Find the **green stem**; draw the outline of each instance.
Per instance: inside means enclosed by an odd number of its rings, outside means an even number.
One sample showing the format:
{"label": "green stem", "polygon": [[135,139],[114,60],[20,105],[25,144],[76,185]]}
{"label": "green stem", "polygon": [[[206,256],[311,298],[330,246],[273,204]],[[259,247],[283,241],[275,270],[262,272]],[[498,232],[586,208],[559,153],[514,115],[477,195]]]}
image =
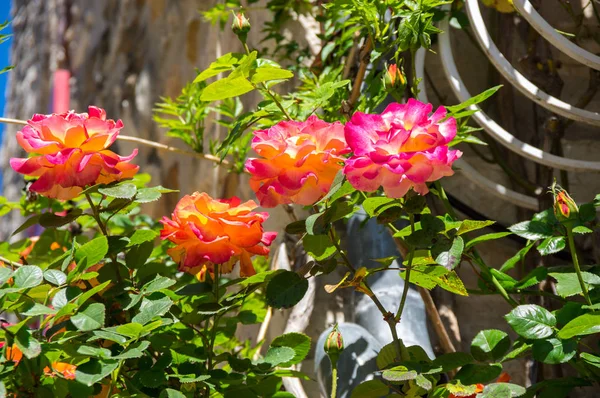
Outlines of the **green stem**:
{"label": "green stem", "polygon": [[337,386],[338,377],[337,364],[333,364],[332,362],[332,388],[330,397],[332,398],[336,398]]}
{"label": "green stem", "polygon": [[416,51],[412,50],[411,51],[411,74],[413,82],[412,83],[412,93],[414,98],[418,98],[419,93],[417,73],[416,72]]}
{"label": "green stem", "polygon": [[482,260],[479,256],[477,252],[474,251],[473,254],[474,254],[471,258],[483,269],[490,278],[494,286],[497,290],[500,295],[513,307],[517,307],[519,304],[511,297],[510,297],[506,291],[499,282],[495,276],[491,274],[490,269]]}
{"label": "green stem", "polygon": [[581,270],[577,254],[572,231],[570,228],[567,228],[567,235],[570,253],[571,253],[572,259],[582,291],[585,300],[588,305],[592,305],[587,288],[583,279]]}
{"label": "green stem", "polygon": [[[396,321],[393,313],[387,311],[380,301],[371,289],[366,279],[363,279],[362,283],[367,292],[367,296],[372,300],[382,315],[384,320],[388,323],[393,340],[394,341],[397,353],[399,359],[405,358],[409,358],[407,349],[399,338],[395,327],[397,322]],[[334,228],[330,228],[330,237],[334,246],[342,259],[345,266],[353,272],[356,272],[356,268],[351,263],[349,259],[339,245]]]}
{"label": "green stem", "polygon": [[121,361],[118,366],[116,370],[113,373],[111,382],[110,387],[107,393],[107,398],[111,396],[113,389],[116,387],[121,369],[125,361]]}
{"label": "green stem", "polygon": [[[213,322],[212,329],[210,334],[209,345],[207,353],[207,361],[208,369],[212,370],[214,365],[213,362],[213,356],[214,344],[216,337],[217,328],[220,318],[219,314],[216,314]],[[220,280],[219,272],[219,264],[214,264],[213,283],[213,292],[217,305],[219,302],[219,278]]]}
{"label": "green stem", "polygon": [[96,221],[103,235],[108,236],[107,232],[106,227],[102,221],[97,207],[95,206],[89,193],[85,193],[85,196],[87,200],[90,205],[93,215],[93,217]]}
{"label": "green stem", "polygon": [[[407,260],[406,274],[404,286],[400,304],[396,313],[395,318],[396,322],[400,322],[406,301],[408,292],[410,287],[410,276],[414,254],[414,247],[411,247]],[[414,219],[414,214],[409,215],[410,220],[411,234],[415,232]]]}

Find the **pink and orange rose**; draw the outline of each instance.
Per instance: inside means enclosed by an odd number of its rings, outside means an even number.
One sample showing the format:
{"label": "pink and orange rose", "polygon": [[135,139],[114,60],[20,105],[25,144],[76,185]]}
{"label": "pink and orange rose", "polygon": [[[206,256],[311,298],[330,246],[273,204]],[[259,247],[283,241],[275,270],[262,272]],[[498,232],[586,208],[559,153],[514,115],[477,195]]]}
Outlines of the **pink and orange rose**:
{"label": "pink and orange rose", "polygon": [[452,163],[461,156],[461,151],[449,150],[448,143],[456,136],[456,120],[450,117],[443,121],[446,115],[446,108],[440,107],[431,116],[432,106],[410,98],[406,104],[392,103],[380,114],[365,114],[357,111],[345,127],[345,137],[353,153],[352,157],[346,161],[344,171],[349,182],[358,190],[372,192],[382,186],[387,196],[396,198],[403,197],[411,188],[420,194],[425,194],[429,191],[425,184],[453,174]]}
{"label": "pink and orange rose", "polygon": [[19,173],[38,178],[29,189],[46,197],[67,200],[76,197],[85,186],[101,183],[107,183],[133,177],[138,172],[138,166],[128,163],[138,153],[135,149],[130,156],[122,157],[107,149],[114,143],[123,125],[121,121],[107,120],[105,110],[90,105],[87,113],[69,113],[45,115],[36,114],[21,131],[17,132],[17,140],[23,149],[34,156],[27,158],[14,158],[10,160],[11,167]]}
{"label": "pink and orange rose", "polygon": [[255,274],[251,259],[253,255],[268,255],[270,245],[276,237],[276,232],[264,232],[263,223],[268,217],[268,213],[252,212],[258,205],[253,201],[242,203],[236,196],[229,200],[215,200],[205,193],[196,193],[185,196],[180,200],[170,218],[164,217],[161,221],[163,227],[160,238],[174,242],[175,246],[168,250],[168,254],[178,263],[181,271],[197,275],[198,279],[203,280],[207,271],[213,273],[215,264],[221,264],[220,270],[224,273],[230,273],[239,260],[241,276],[250,276]]}
{"label": "pink and orange rose", "polygon": [[304,122],[292,121],[283,121],[266,130],[255,131],[251,146],[261,158],[249,158],[245,166],[251,175],[250,184],[262,207],[274,207],[280,204],[289,204],[312,205],[328,192],[338,171],[342,169],[344,160],[343,155],[349,152],[344,136],[344,127],[340,122],[328,123],[319,119],[313,115]]}

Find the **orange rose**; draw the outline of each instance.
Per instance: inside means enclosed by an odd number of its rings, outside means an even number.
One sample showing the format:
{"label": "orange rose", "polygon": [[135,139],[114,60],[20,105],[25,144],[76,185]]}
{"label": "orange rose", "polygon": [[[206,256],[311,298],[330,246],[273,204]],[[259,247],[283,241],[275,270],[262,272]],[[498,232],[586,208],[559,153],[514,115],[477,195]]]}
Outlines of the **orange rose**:
{"label": "orange rose", "polygon": [[268,129],[255,131],[251,146],[261,158],[248,158],[245,167],[251,175],[250,184],[262,207],[274,207],[280,204],[289,204],[312,205],[328,193],[338,171],[342,169],[344,161],[343,155],[349,152],[344,135],[344,127],[340,122],[330,123],[321,120],[313,115],[304,122],[292,121],[283,121]]}
{"label": "orange rose", "polygon": [[163,227],[160,238],[169,240],[177,245],[166,252],[179,264],[180,270],[197,276],[202,281],[207,271],[212,273],[214,264],[222,265],[221,272],[229,273],[237,262],[240,261],[240,276],[248,276],[255,274],[251,259],[253,255],[268,255],[270,245],[276,236],[276,232],[264,232],[262,223],[268,218],[268,213],[252,212],[258,206],[253,200],[241,204],[239,198],[235,197],[229,200],[215,200],[205,193],[196,193],[184,196],[178,203],[171,218],[165,217],[161,220]]}
{"label": "orange rose", "polygon": [[38,178],[29,189],[46,197],[64,200],[76,198],[85,186],[111,182],[133,177],[137,172],[139,167],[128,163],[138,153],[135,149],[130,156],[122,157],[107,149],[116,139],[123,125],[121,121],[107,120],[105,110],[90,105],[87,113],[78,114],[73,112],[45,115],[36,114],[21,131],[17,132],[17,140],[25,151],[35,155],[28,158],[11,158],[10,166],[19,173]]}

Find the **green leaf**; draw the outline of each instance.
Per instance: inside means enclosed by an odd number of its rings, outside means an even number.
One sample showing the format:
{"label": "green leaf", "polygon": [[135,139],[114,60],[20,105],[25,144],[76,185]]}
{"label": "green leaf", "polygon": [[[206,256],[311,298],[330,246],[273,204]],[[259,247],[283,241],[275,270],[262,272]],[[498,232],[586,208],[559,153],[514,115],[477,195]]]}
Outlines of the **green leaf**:
{"label": "green leaf", "polygon": [[87,340],[87,342],[90,342],[102,339],[112,341],[117,343],[121,345],[123,345],[127,340],[126,338],[116,333],[111,332],[104,330],[97,330],[92,332],[94,336]]}
{"label": "green leaf", "polygon": [[543,239],[547,238],[552,237],[553,232],[551,226],[545,223],[538,221],[525,221],[514,225],[508,228],[510,231],[519,236],[528,240],[534,240]]}
{"label": "green leaf", "polygon": [[21,232],[34,225],[38,224],[40,217],[41,219],[41,214],[40,214],[32,216],[28,219],[12,233],[12,237],[13,236]]}
{"label": "green leaf", "polygon": [[179,391],[172,389],[168,388],[160,392],[159,398],[187,398],[184,394]]}
{"label": "green leaf", "polygon": [[553,333],[553,328],[556,324],[556,318],[546,309],[537,305],[529,304],[531,305],[521,305],[513,309],[505,318],[514,331],[521,336],[528,339],[542,339],[551,336]]}
{"label": "green leaf", "polygon": [[455,379],[460,380],[460,382],[466,385],[479,384],[477,383],[485,384],[497,378],[502,373],[502,365],[498,364],[467,364],[456,374]]}
{"label": "green leaf", "polygon": [[112,281],[108,280],[99,285],[96,286],[86,291],[78,298],[76,303],[80,306],[84,304],[87,300],[97,293],[105,289],[111,282]]}
{"label": "green leaf", "polygon": [[326,232],[330,225],[325,221],[324,212],[313,214],[308,217],[305,222],[305,228],[306,232],[310,235],[318,235],[322,234]]}
{"label": "green leaf", "polygon": [[43,315],[56,314],[57,310],[52,309],[44,305],[37,303],[35,303],[25,311],[24,310],[21,314],[26,316],[29,317]]}
{"label": "green leaf", "polygon": [[51,212],[47,212],[40,215],[39,222],[40,225],[46,228],[56,228],[70,223],[79,217],[83,212],[79,209],[74,209],[68,212],[65,216],[59,216]]}
{"label": "green leaf", "polygon": [[392,383],[397,384],[409,380],[414,380],[418,376],[418,372],[414,370],[409,369],[405,366],[396,366],[389,369],[384,370],[382,374],[383,379],[391,382]]}
{"label": "green leaf", "polygon": [[484,101],[496,93],[503,85],[499,85],[488,89],[481,93],[471,98],[466,101],[454,106],[448,106],[447,109],[450,114],[454,114],[461,110],[462,110],[476,104],[478,104]]}
{"label": "green leaf", "polygon": [[288,347],[293,349],[295,353],[294,358],[290,361],[280,365],[284,367],[289,367],[302,361],[309,353],[311,346],[311,338],[301,333],[288,333],[277,337],[270,344],[271,347]]}
{"label": "green leaf", "polygon": [[221,73],[225,72],[232,71],[235,66],[239,65],[240,61],[247,55],[239,53],[228,53],[218,58],[216,61],[211,63],[209,67],[202,72],[194,79],[193,83],[198,83],[204,81]]}
{"label": "green leaf", "polygon": [[578,234],[588,234],[593,232],[593,230],[585,226],[581,225],[576,225],[578,226],[573,227],[572,232]]}
{"label": "green leaf", "polygon": [[279,80],[286,80],[291,78],[295,75],[293,73],[285,69],[269,66],[261,66],[255,70],[250,79],[252,83],[256,84],[261,83],[266,81]]}
{"label": "green leaf", "polygon": [[15,338],[15,342],[17,346],[27,358],[31,359],[36,357],[40,355],[42,350],[40,343],[33,337],[32,332],[26,328],[21,328],[16,334]]}
{"label": "green leaf", "polygon": [[303,244],[305,249],[307,253],[311,256],[317,261],[322,261],[332,256],[336,253],[336,249],[328,236],[324,235],[305,235],[303,238]]}
{"label": "green leaf", "polygon": [[288,271],[284,271],[274,276],[269,282],[266,289],[266,297],[268,305],[275,308],[289,308],[297,304],[304,296],[308,288],[308,281],[294,272]]}
{"label": "green leaf", "polygon": [[518,263],[523,260],[531,248],[533,247],[534,243],[532,242],[518,251],[515,255],[510,258],[500,267],[499,271],[504,272],[505,272],[513,268]]}
{"label": "green leaf", "polygon": [[533,357],[538,361],[548,364],[555,364],[566,363],[574,357],[577,351],[577,343],[573,340],[560,340],[556,338],[549,338],[551,339],[539,340],[534,341],[532,349]]}
{"label": "green leaf", "polygon": [[145,242],[152,241],[158,236],[158,232],[148,229],[137,229],[132,235],[129,239],[130,240],[127,247],[131,247],[137,245],[139,245]]}
{"label": "green leaf", "polygon": [[110,374],[118,367],[119,361],[113,360],[105,360],[91,359],[91,360],[81,365],[77,366],[76,373],[76,381],[86,385],[91,386],[105,378]]}
{"label": "green leaf", "polygon": [[364,200],[363,205],[362,203],[363,208],[367,214],[371,217],[375,216],[379,214],[384,210],[387,209],[390,204],[395,204],[401,206],[397,200],[398,199],[383,197],[372,197]]}
{"label": "green leaf", "polygon": [[391,389],[380,380],[375,379],[362,382],[353,390],[350,398],[375,398],[386,397]]}
{"label": "green leaf", "polygon": [[19,267],[14,273],[14,288],[21,289],[28,289],[37,286],[43,282],[43,273],[42,269],[36,266],[29,265]]}
{"label": "green leaf", "polygon": [[203,101],[210,102],[239,96],[251,91],[254,90],[254,86],[243,76],[232,77],[222,79],[212,83],[205,88],[201,95],[200,99]]}
{"label": "green leaf", "polygon": [[529,287],[533,286],[545,280],[548,274],[548,269],[544,267],[536,267],[522,279],[518,283],[514,288],[521,289],[525,289]]}
{"label": "green leaf", "polygon": [[456,235],[462,235],[462,234],[481,229],[489,226],[495,223],[495,221],[487,220],[483,221],[477,220],[464,220],[458,230]]}
{"label": "green leaf", "polygon": [[133,317],[132,322],[135,322],[144,325],[149,322],[156,317],[164,315],[171,307],[173,305],[173,301],[168,297],[165,296],[158,299],[155,299],[151,297],[145,298],[142,301],[139,312],[136,316]]}
{"label": "green leaf", "polygon": [[566,238],[563,236],[554,236],[544,239],[537,248],[537,249],[542,256],[548,255],[562,251],[566,246]]}
{"label": "green leaf", "polygon": [[435,262],[449,270],[452,270],[460,264],[461,259],[464,248],[464,240],[459,236],[450,241],[439,244],[438,242],[444,242],[440,240],[432,247],[431,252],[432,256],[435,256]]}
{"label": "green leaf", "polygon": [[[556,289],[558,294],[562,297],[568,297],[582,293],[581,286],[576,272],[570,273],[550,273],[549,275],[557,281]],[[584,282],[586,285],[588,290],[591,290],[600,285],[600,277],[589,272],[582,272],[581,274]]]}
{"label": "green leaf", "polygon": [[158,200],[161,198],[162,194],[153,188],[139,188],[133,202],[142,204],[145,203],[150,203]]}
{"label": "green leaf", "polygon": [[123,335],[133,338],[138,338],[142,332],[144,328],[142,324],[136,323],[129,323],[127,324],[121,325],[117,327],[116,332]]}
{"label": "green leaf", "polygon": [[77,348],[77,353],[82,355],[94,357],[104,359],[110,358],[112,354],[110,350],[105,348],[95,347],[82,345]]}
{"label": "green leaf", "polygon": [[109,247],[107,238],[104,236],[100,236],[86,243],[80,247],[76,249],[75,254],[75,259],[78,264],[85,257],[87,260],[86,269],[96,264],[101,261],[105,257],[108,252]]}
{"label": "green leaf", "polygon": [[522,387],[515,384],[507,383],[493,383],[485,386],[483,392],[477,395],[478,398],[505,398],[518,397],[526,393],[526,389]]}
{"label": "green leaf", "polygon": [[572,320],[565,325],[558,333],[558,337],[562,339],[569,339],[575,336],[589,335],[591,334],[600,333],[600,314],[584,314]]}
{"label": "green leaf", "polygon": [[494,329],[490,329],[481,331],[476,335],[471,344],[471,353],[476,360],[481,361],[488,361],[497,360],[503,357],[510,347],[511,343],[508,334],[502,331]]}
{"label": "green leaf", "polygon": [[142,290],[147,293],[151,293],[159,290],[168,288],[176,283],[176,281],[172,279],[158,275],[155,278],[155,279],[143,286]]}
{"label": "green leaf", "polygon": [[291,348],[283,346],[279,347],[270,347],[261,363],[267,363],[274,367],[292,361],[295,356],[295,351]]}
{"label": "green leaf", "polygon": [[56,286],[60,286],[66,283],[67,279],[67,277],[63,272],[58,270],[50,269],[51,270],[46,270],[44,273],[44,279],[50,283],[56,285]]}
{"label": "green leaf", "polygon": [[140,358],[144,355],[144,351],[149,347],[150,343],[149,341],[140,341],[128,347],[129,348],[120,354],[113,357],[113,359],[117,359],[121,360],[125,359]]}
{"label": "green leaf", "polygon": [[124,199],[132,199],[136,194],[137,188],[134,184],[130,183],[123,183],[113,186],[98,188],[98,192],[106,196],[115,198]]}
{"label": "green leaf", "polygon": [[443,373],[450,371],[474,362],[473,356],[467,353],[461,352],[453,352],[455,353],[450,353],[439,356],[433,360],[432,365],[434,367],[441,367]]}
{"label": "green leaf", "polygon": [[70,319],[73,324],[78,330],[83,331],[89,331],[93,330],[98,329],[104,326],[105,318],[105,309],[104,304],[98,303],[92,303],[85,307]]}
{"label": "green leaf", "polygon": [[532,346],[532,344],[521,341],[516,341],[511,351],[505,355],[501,362],[504,362],[510,360],[519,358],[523,356]]}
{"label": "green leaf", "polygon": [[132,247],[127,253],[125,257],[125,261],[128,267],[132,269],[140,269],[146,262],[151,255],[154,248],[153,242],[148,241]]}

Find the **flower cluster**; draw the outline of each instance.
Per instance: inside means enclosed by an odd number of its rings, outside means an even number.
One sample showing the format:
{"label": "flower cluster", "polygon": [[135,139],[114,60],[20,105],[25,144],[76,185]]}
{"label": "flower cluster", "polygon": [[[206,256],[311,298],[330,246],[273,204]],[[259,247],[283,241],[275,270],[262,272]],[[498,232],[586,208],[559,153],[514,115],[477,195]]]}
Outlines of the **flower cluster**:
{"label": "flower cluster", "polygon": [[240,261],[240,276],[250,276],[255,274],[251,259],[253,255],[268,255],[270,245],[276,236],[276,232],[264,232],[262,223],[268,218],[268,213],[252,212],[258,205],[252,201],[241,203],[239,198],[235,197],[229,200],[215,200],[205,193],[196,193],[183,197],[176,206],[171,218],[165,217],[161,220],[163,227],[160,238],[169,240],[175,244],[167,253],[178,263],[181,271],[197,275],[198,279],[203,280],[207,271],[212,273],[216,263],[221,265],[220,271],[224,273],[231,272],[235,264]]}
{"label": "flower cluster", "polygon": [[17,172],[33,177],[40,177],[31,185],[30,190],[50,198],[66,200],[77,197],[85,186],[111,182],[133,177],[138,172],[138,166],[128,163],[138,153],[135,149],[130,156],[122,157],[107,149],[114,143],[123,125],[121,121],[107,120],[105,110],[90,105],[87,113],[69,113],[45,115],[36,114],[21,131],[17,132],[17,141],[24,150],[34,156],[27,158],[14,158],[10,160],[11,167]]}
{"label": "flower cluster", "polygon": [[345,142],[343,125],[338,122],[332,123],[325,122],[312,115],[306,122],[283,121],[266,130],[255,131],[251,146],[261,158],[252,158],[247,161],[246,168],[251,174],[250,184],[262,207],[274,207],[280,204],[289,204],[312,205],[325,195],[329,190],[337,172],[342,169],[344,159],[341,155],[347,154],[349,150]]}
{"label": "flower cluster", "polygon": [[[251,186],[263,207],[272,207],[285,202],[311,206],[328,192],[336,174],[342,167],[349,182],[358,190],[372,192],[382,186],[387,196],[396,198],[403,197],[411,188],[421,195],[428,192],[427,183],[453,174],[452,164],[462,153],[447,146],[456,134],[456,122],[454,118],[446,118],[446,109],[440,106],[432,115],[433,106],[411,99],[405,104],[392,103],[380,114],[366,114],[357,112],[344,127],[339,123],[329,124],[312,115],[306,122],[282,122],[267,130],[257,130],[251,146],[261,158],[247,160],[246,167],[251,174]],[[353,153],[349,160],[341,157],[349,151]]]}

